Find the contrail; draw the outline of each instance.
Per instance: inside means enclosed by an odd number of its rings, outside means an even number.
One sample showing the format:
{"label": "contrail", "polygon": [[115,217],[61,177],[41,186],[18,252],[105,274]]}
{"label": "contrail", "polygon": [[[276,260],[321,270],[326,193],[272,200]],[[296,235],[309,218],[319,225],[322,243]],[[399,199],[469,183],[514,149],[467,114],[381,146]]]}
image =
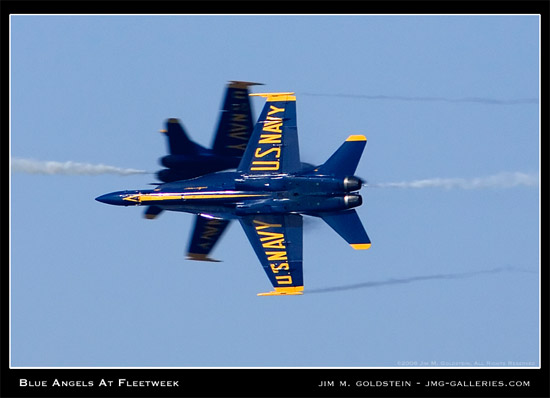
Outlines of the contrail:
{"label": "contrail", "polygon": [[60,175],[92,175],[111,174],[124,175],[147,174],[147,171],[128,168],[122,168],[101,164],[96,164],[82,163],[70,161],[63,162],[51,161],[42,161],[20,158],[12,158],[11,163],[12,171],[31,174]]}
{"label": "contrail", "polygon": [[345,94],[332,94],[310,93],[302,93],[300,95],[307,96],[331,97],[365,99],[368,100],[384,100],[405,101],[428,102],[466,103],[475,103],[493,105],[511,105],[534,104],[538,104],[539,100],[536,98],[501,99],[494,98],[476,97],[451,98],[447,97],[433,97],[411,96],[399,96],[377,95]]}
{"label": "contrail", "polygon": [[381,188],[433,188],[456,189],[472,189],[495,188],[511,188],[519,186],[537,186],[539,183],[539,176],[534,174],[530,174],[519,172],[503,172],[490,176],[473,178],[469,179],[461,178],[436,178],[408,181],[367,184],[368,187]]}
{"label": "contrail", "polygon": [[537,273],[534,271],[522,269],[508,266],[485,270],[461,273],[445,274],[441,274],[402,278],[393,278],[383,281],[377,281],[360,283],[347,285],[330,287],[307,290],[307,294],[314,293],[325,293],[358,289],[404,284],[432,280],[449,280],[469,278],[487,274],[495,274],[505,272],[514,272]]}

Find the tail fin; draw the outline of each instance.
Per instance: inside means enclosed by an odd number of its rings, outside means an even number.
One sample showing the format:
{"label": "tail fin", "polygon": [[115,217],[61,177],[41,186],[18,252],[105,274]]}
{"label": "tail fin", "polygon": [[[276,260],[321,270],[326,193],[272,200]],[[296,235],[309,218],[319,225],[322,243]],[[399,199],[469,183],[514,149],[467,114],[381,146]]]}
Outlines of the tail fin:
{"label": "tail fin", "polygon": [[189,139],[184,129],[179,120],[175,118],[171,118],[166,121],[166,129],[160,131],[167,135],[168,141],[169,153],[172,155],[194,155],[205,149]]}
{"label": "tail fin", "polygon": [[333,213],[320,213],[319,216],[356,250],[364,250],[370,248],[371,242],[364,228],[358,215],[354,209],[350,209],[343,212]]}
{"label": "tail fin", "polygon": [[350,135],[346,140],[330,158],[322,165],[316,169],[317,174],[327,175],[331,175],[338,177],[352,176],[355,172],[363,151],[367,141],[365,136],[361,135]]}

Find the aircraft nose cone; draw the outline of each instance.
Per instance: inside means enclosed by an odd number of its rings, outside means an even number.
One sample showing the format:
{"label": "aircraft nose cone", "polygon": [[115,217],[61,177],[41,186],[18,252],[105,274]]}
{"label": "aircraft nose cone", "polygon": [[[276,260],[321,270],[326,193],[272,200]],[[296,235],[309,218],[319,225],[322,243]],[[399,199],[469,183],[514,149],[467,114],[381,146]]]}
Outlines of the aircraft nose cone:
{"label": "aircraft nose cone", "polygon": [[108,193],[95,198],[95,200],[106,204],[115,205],[123,205],[124,203],[120,194],[118,193]]}

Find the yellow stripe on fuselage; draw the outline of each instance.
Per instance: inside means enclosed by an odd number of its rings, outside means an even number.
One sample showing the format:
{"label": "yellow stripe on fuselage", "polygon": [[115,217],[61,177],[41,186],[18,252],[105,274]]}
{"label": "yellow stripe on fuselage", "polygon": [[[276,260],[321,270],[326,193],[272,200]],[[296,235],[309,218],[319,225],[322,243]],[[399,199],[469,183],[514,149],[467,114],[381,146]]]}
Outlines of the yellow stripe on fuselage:
{"label": "yellow stripe on fuselage", "polygon": [[207,194],[193,195],[187,195],[187,194],[180,197],[183,199],[205,199],[228,198],[239,198],[260,197],[264,197],[269,195],[261,194],[215,194],[211,195]]}
{"label": "yellow stripe on fuselage", "polygon": [[123,200],[140,203],[140,202],[157,201],[163,201],[178,200],[178,201],[190,199],[211,199],[234,198],[243,198],[264,197],[270,195],[264,194],[246,194],[235,192],[229,192],[225,191],[223,192],[210,192],[192,193],[170,194],[159,193],[147,194],[137,194],[123,198]]}
{"label": "yellow stripe on fuselage", "polygon": [[140,202],[150,201],[169,200],[180,200],[182,199],[182,195],[162,195],[156,194],[150,195],[152,194],[143,194],[138,196],[140,197],[139,198]]}

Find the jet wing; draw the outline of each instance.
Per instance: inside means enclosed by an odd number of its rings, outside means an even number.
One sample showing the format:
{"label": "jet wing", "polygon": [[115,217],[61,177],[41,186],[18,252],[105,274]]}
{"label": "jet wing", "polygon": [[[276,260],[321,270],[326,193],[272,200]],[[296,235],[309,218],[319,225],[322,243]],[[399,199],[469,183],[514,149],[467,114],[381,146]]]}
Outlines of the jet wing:
{"label": "jet wing", "polygon": [[219,260],[211,259],[209,255],[225,230],[230,221],[222,219],[208,218],[201,216],[196,216],[192,238],[188,248],[187,257],[188,260],[209,261],[218,262]]}
{"label": "jet wing", "polygon": [[274,288],[273,292],[257,294],[261,295],[292,295],[303,294],[303,273],[302,264],[303,230],[302,216],[297,214],[277,215],[273,214],[260,214],[240,218],[240,222],[264,269]]}
{"label": "jet wing", "polygon": [[258,85],[258,83],[235,81],[231,81],[227,88],[219,121],[212,148],[215,154],[225,156],[241,157],[245,150],[253,130],[253,124],[251,106],[249,98],[248,87],[252,85]]}
{"label": "jet wing", "polygon": [[267,97],[266,103],[255,126],[248,146],[236,171],[251,175],[295,173],[301,169],[298,142],[296,112],[296,97],[291,93],[267,93],[263,94],[249,94],[253,96]]}

